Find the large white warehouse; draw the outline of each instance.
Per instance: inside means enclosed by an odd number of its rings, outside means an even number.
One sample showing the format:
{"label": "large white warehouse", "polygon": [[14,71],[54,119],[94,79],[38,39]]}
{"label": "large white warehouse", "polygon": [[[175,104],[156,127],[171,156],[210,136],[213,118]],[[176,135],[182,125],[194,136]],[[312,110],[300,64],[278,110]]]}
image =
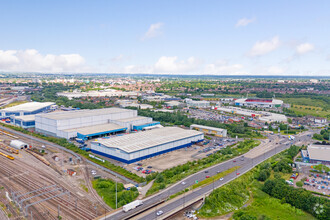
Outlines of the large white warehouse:
{"label": "large white warehouse", "polygon": [[97,154],[126,163],[133,163],[148,158],[168,152],[182,148],[191,146],[193,144],[202,141],[204,138],[204,134],[201,132],[193,130],[186,130],[181,128],[175,127],[165,127],[158,129],[135,133],[108,139],[97,139],[99,140],[91,143],[91,151]]}
{"label": "large white warehouse", "polygon": [[[126,130],[128,128],[124,127],[119,128],[112,124],[111,121],[129,118],[137,117],[137,111],[133,110],[117,108],[104,108],[106,109],[84,110],[68,111],[48,113],[49,114],[39,114],[35,116],[35,125],[36,131],[44,134],[68,139],[76,137],[79,130],[83,130],[85,137],[97,136],[99,134],[112,133],[112,131],[107,129],[117,128],[113,132],[122,131]],[[85,133],[88,127],[91,127],[91,136]],[[98,125],[102,125],[105,130],[101,131],[95,127]],[[109,124],[109,126],[104,126],[105,124]]]}
{"label": "large white warehouse", "polygon": [[29,102],[27,103],[26,103],[10,107],[6,108],[0,110],[1,114],[1,118],[8,118],[11,116],[16,116],[31,115],[36,114],[49,110],[56,103],[50,102]]}

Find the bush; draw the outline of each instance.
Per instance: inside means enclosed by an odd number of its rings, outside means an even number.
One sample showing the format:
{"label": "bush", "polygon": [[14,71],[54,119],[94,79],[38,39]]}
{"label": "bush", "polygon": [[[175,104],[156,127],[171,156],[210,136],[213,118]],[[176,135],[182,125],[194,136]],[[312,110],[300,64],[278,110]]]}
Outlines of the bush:
{"label": "bush", "polygon": [[296,184],[296,186],[301,187],[303,186],[303,182],[301,181],[297,181]]}
{"label": "bush", "polygon": [[259,174],[258,179],[260,181],[264,181],[269,178],[270,174],[270,171],[268,170],[261,170]]}
{"label": "bush", "polygon": [[[324,198],[313,196],[311,192],[306,191],[305,189],[299,188],[294,188],[286,184],[286,182],[282,179],[276,179],[272,180],[268,179],[263,186],[262,190],[271,196],[282,200],[299,209],[301,209],[313,215],[319,219],[323,220],[327,219],[330,215],[330,200]],[[323,205],[323,212],[315,212],[313,208],[317,205]]]}

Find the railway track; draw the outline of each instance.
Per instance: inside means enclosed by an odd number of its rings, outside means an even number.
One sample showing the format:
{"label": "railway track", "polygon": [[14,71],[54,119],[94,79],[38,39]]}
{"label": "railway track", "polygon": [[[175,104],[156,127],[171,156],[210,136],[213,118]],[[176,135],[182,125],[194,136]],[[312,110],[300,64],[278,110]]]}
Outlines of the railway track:
{"label": "railway track", "polygon": [[[62,198],[58,197],[47,201],[45,204],[39,204],[35,207],[38,207],[38,211],[34,209],[33,213],[50,213],[54,216],[57,216],[57,206],[60,205],[62,210],[63,216],[67,217],[63,219],[92,219],[96,217],[96,216],[90,207],[92,206],[84,201],[77,201],[77,210],[75,205],[75,201],[70,200],[66,200]],[[53,178],[48,176],[49,174],[40,175],[37,171],[31,169],[29,171],[30,173],[29,177],[22,175],[17,176],[12,178],[10,182],[13,183],[9,186],[7,183],[5,187],[9,190],[10,188],[16,191],[20,191],[24,192],[34,190],[46,185],[43,184],[50,185],[57,182],[51,179]],[[17,167],[13,168],[13,163],[5,164],[0,162],[0,173],[3,173],[5,175],[15,175]],[[46,196],[41,196],[40,199],[48,197]],[[40,216],[39,216],[41,220],[46,218]],[[37,219],[35,215],[33,219]],[[16,161],[15,161],[15,163],[21,163]],[[49,196],[52,195],[50,192]],[[44,206],[45,208],[40,207]]]}
{"label": "railway track", "polygon": [[90,177],[88,170],[88,166],[86,162],[84,162],[84,170],[83,168],[82,172],[85,178],[88,190],[91,192],[94,198],[98,204],[100,204],[102,208],[106,210],[106,212],[111,211],[111,210],[105,202],[100,197],[97,193],[93,187],[91,182]]}
{"label": "railway track", "polygon": [[[72,187],[67,181],[62,180],[62,173],[57,170],[51,169],[43,164],[35,158],[30,158],[29,161],[24,161],[19,158],[12,161],[17,167],[25,168],[30,167],[29,172],[31,172],[31,176],[36,176],[37,181],[28,181],[25,177],[17,178],[21,181],[25,181],[31,185],[28,189],[33,189],[44,186],[41,183],[51,184],[60,182],[59,186],[69,190],[74,197],[78,200],[77,205],[77,210],[75,210],[75,201],[71,201],[67,202],[60,198],[55,198],[50,201],[45,202],[47,205],[51,203],[47,209],[42,211],[44,213],[50,213],[54,216],[57,216],[57,207],[56,203],[59,203],[63,208],[62,212],[66,214],[70,212],[68,215],[72,216],[71,213],[76,212],[77,216],[71,218],[74,219],[92,219],[98,216],[95,212],[94,205],[98,205],[98,213],[103,213],[103,211],[111,211],[111,209],[96,192],[92,185],[86,162],[81,166],[81,170],[89,192],[91,196],[86,199],[78,197],[82,195],[76,193],[77,189]],[[29,139],[23,136],[18,136],[23,142],[30,143],[32,139]],[[33,145],[43,145],[43,143],[33,140]],[[51,148],[58,151],[58,149],[47,144],[47,148]],[[2,135],[7,136],[5,139],[9,139],[9,136],[4,134]],[[26,186],[24,191],[27,191]],[[63,218],[66,219],[72,219],[70,218]],[[24,150],[22,153],[24,156]],[[14,170],[18,170],[15,167]],[[15,183],[15,187],[18,183]],[[42,172],[39,170],[42,169]],[[70,210],[73,209],[74,211]]]}

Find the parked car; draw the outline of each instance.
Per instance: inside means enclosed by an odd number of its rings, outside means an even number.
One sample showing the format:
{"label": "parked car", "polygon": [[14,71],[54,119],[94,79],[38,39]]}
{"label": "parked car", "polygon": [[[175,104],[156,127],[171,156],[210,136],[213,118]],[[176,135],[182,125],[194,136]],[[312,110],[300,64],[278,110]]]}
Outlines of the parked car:
{"label": "parked car", "polygon": [[220,181],[223,181],[224,178],[220,178]]}
{"label": "parked car", "polygon": [[184,181],[180,184],[185,185],[186,183]]}
{"label": "parked car", "polygon": [[163,214],[163,211],[161,210],[156,213],[158,217],[159,216]]}
{"label": "parked car", "polygon": [[208,173],[210,171],[206,170],[205,173]]}
{"label": "parked car", "polygon": [[210,178],[210,176],[206,176],[206,178]]}

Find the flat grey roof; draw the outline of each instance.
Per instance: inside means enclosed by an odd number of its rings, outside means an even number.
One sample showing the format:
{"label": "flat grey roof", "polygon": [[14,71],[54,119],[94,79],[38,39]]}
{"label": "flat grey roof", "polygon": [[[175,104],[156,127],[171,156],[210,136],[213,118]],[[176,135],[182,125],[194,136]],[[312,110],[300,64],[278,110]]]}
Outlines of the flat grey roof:
{"label": "flat grey roof", "polygon": [[41,117],[50,119],[59,120],[68,119],[85,117],[92,116],[104,115],[109,114],[125,112],[136,111],[136,110],[125,109],[121,108],[103,108],[105,109],[84,110],[66,111],[49,113],[45,114],[38,114],[38,116],[42,116]]}
{"label": "flat grey roof", "polygon": [[26,121],[35,121],[35,115],[24,115],[22,116],[15,116],[14,118],[19,120]]}
{"label": "flat grey roof", "polygon": [[103,124],[91,126],[83,127],[74,129],[70,129],[62,130],[66,132],[70,132],[74,131],[83,135],[87,135],[92,134],[109,131],[120,129],[126,129],[125,127],[117,125],[118,124],[109,123],[107,124]]}
{"label": "flat grey roof", "polygon": [[226,129],[217,128],[215,127],[206,126],[194,124],[189,127],[194,128],[198,128],[212,130],[222,132],[226,130]]}
{"label": "flat grey roof", "polygon": [[121,136],[108,139],[101,139],[96,142],[99,143],[106,147],[119,149],[128,153],[130,153],[145,149],[156,146],[172,142],[178,140],[187,138],[192,137],[203,134],[203,133],[198,131],[192,130],[186,130],[181,128],[175,127],[163,127],[158,129],[141,132]]}
{"label": "flat grey roof", "polygon": [[330,145],[311,145],[307,147],[308,155],[309,153],[309,158],[314,160],[329,161],[330,161]]}
{"label": "flat grey roof", "polygon": [[20,111],[29,112],[35,111],[55,104],[54,102],[30,102],[26,103],[10,107],[3,109],[1,109],[1,111],[12,112]]}
{"label": "flat grey roof", "polygon": [[138,116],[136,117],[127,118],[116,120],[114,121],[125,122],[132,122],[145,119],[149,118],[151,117]]}

